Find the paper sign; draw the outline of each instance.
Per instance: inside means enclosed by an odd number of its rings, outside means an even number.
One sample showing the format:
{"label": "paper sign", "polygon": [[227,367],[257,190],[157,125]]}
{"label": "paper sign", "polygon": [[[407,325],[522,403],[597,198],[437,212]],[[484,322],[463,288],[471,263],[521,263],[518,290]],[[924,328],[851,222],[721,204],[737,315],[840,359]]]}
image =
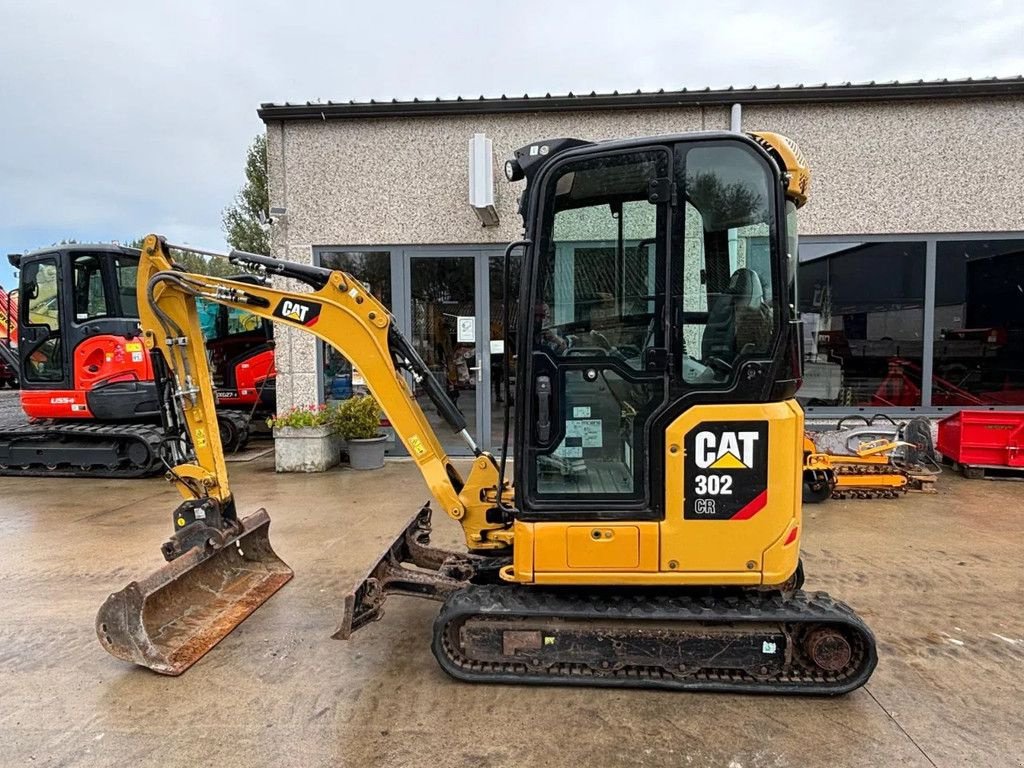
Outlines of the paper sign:
{"label": "paper sign", "polygon": [[591,407],[573,407],[573,419],[585,419],[590,418],[591,414]]}
{"label": "paper sign", "polygon": [[601,448],[603,444],[602,421],[599,419],[584,419],[580,420],[571,420],[566,422],[566,437],[579,437],[583,448]]}
{"label": "paper sign", "polygon": [[580,447],[565,446],[564,441],[555,452],[555,454],[563,458],[570,459],[577,459],[583,457],[583,449]]}
{"label": "paper sign", "polygon": [[504,340],[490,340],[490,354],[495,355],[504,353]]}
{"label": "paper sign", "polygon": [[457,342],[462,343],[475,343],[475,316],[457,316]]}

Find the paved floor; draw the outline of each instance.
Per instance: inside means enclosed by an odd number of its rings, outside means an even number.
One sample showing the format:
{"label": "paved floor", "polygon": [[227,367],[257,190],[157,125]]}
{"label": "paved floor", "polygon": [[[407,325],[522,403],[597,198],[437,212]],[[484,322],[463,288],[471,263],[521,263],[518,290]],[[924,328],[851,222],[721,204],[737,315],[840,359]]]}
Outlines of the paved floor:
{"label": "paved floor", "polygon": [[[385,618],[345,642],[331,640],[342,594],[428,494],[411,464],[391,464],[375,474],[341,470],[318,476],[276,476],[267,460],[231,466],[237,498],[243,511],[264,503],[273,516],[272,536],[276,549],[296,570],[296,578],[182,678],[168,679],[117,661],[103,652],[93,634],[94,613],[107,594],[162,563],[157,547],[168,531],[176,496],[160,481],[46,481],[0,477],[0,765],[259,766],[741,766],[1021,766],[1024,754],[1020,691],[1024,676],[1024,621],[1021,558],[1024,531],[1023,484],[942,478],[940,495],[889,502],[832,502],[808,509],[805,540],[808,587],[826,589],[857,607],[879,636],[881,661],[868,687],[837,700],[464,685],[447,678],[435,665],[427,644],[435,604],[393,597]],[[457,542],[457,528],[446,520],[437,526],[439,541]]]}

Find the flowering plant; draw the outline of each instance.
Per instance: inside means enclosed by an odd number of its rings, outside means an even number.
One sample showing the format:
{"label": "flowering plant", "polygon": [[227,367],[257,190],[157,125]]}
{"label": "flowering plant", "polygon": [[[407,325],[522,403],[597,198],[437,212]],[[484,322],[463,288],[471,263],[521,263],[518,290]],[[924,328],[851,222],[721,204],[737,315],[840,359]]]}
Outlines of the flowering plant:
{"label": "flowering plant", "polygon": [[266,422],[268,427],[275,428],[291,427],[296,428],[314,428],[324,426],[332,426],[332,414],[327,405],[314,405],[294,407],[282,413],[276,414],[272,417],[268,418]]}

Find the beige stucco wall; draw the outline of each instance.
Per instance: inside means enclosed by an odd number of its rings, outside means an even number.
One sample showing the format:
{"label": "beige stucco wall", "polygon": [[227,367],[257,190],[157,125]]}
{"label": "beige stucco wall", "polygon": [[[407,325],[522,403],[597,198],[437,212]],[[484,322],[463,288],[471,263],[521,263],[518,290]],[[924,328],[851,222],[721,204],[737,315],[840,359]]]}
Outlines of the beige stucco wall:
{"label": "beige stucco wall", "polygon": [[[521,224],[514,208],[523,183],[510,185],[502,178],[501,165],[513,150],[541,138],[569,136],[596,139],[728,128],[730,111],[725,107],[682,107],[673,109],[408,118],[272,122],[267,125],[271,204],[288,211],[273,233],[273,255],[295,261],[311,261],[313,246],[469,243],[502,243],[519,237]],[[1024,167],[1024,100],[1009,98],[764,106],[744,107],[743,128],[777,130],[798,141],[812,167],[812,200],[802,212],[802,234],[866,234],[956,231],[1024,231],[1024,207],[1019,204]],[[315,347],[310,336],[284,330],[278,336],[279,402],[282,407],[316,401]],[[478,131],[493,139],[499,227],[483,228],[468,205],[468,140]]]}

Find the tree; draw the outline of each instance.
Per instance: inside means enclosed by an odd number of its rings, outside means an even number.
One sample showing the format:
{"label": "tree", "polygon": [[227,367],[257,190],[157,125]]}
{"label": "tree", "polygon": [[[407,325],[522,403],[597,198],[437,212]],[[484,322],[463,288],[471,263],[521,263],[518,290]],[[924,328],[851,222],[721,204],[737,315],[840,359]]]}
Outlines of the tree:
{"label": "tree", "polygon": [[269,201],[266,135],[260,134],[255,137],[248,149],[245,166],[246,183],[236,196],[234,202],[223,211],[222,222],[227,242],[236,249],[258,254],[269,255],[270,248],[269,235],[263,223],[269,215]]}
{"label": "tree", "polygon": [[[170,249],[170,256],[175,265],[189,273],[228,278],[244,273],[254,271],[238,265],[231,264],[227,259],[207,256],[191,252],[182,251],[177,249]],[[143,239],[139,238],[125,243],[127,248],[141,249]]]}

